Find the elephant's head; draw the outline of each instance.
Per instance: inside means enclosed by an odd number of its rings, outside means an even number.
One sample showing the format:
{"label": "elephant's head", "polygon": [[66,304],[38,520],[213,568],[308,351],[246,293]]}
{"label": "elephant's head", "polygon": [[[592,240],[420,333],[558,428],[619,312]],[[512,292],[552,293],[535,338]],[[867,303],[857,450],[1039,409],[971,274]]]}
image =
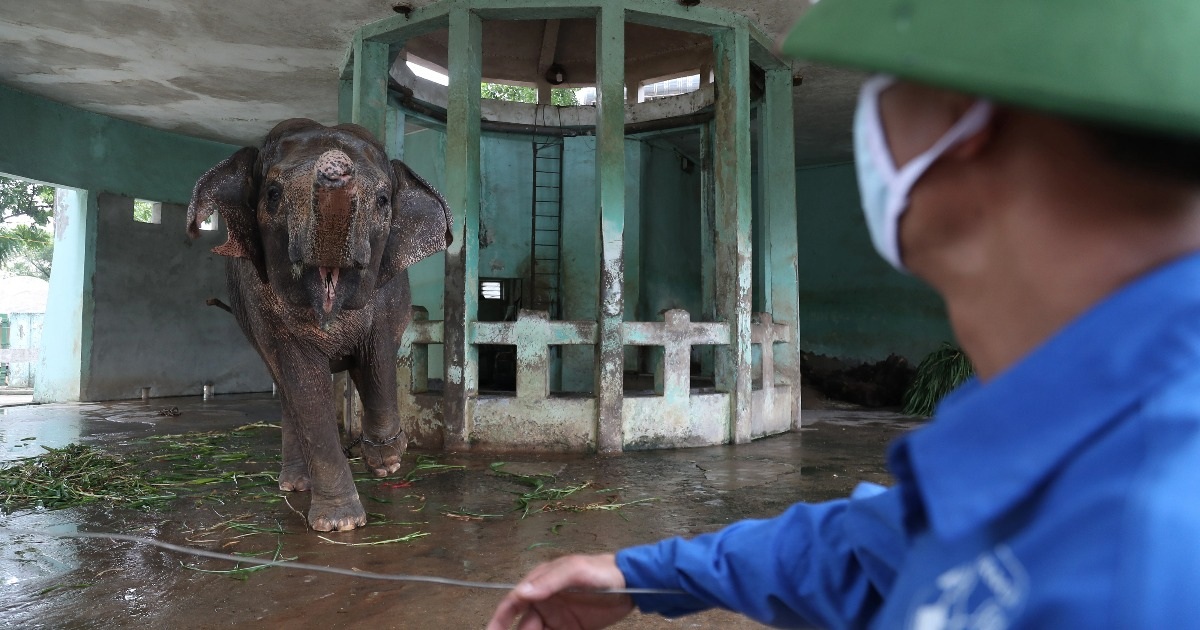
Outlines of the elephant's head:
{"label": "elephant's head", "polygon": [[225,256],[245,258],[253,263],[262,282],[269,283],[276,294],[292,306],[312,306],[319,322],[328,323],[342,310],[363,309],[376,290],[412,264],[448,246],[451,241],[451,215],[447,204],[438,192],[397,159],[389,162],[381,145],[362,127],[348,124],[328,127],[307,119],[291,119],[278,124],[265,138],[261,150],[250,147],[241,149],[202,176],[195,187],[188,211],[188,234],[194,238],[199,235],[199,225],[217,211],[227,224],[228,241],[212,251]]}

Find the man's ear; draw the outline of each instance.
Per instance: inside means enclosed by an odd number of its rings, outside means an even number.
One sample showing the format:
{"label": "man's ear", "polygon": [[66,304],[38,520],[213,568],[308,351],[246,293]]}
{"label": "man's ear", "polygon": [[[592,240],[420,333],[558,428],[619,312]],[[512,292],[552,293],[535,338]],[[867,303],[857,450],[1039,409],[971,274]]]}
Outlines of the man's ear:
{"label": "man's ear", "polygon": [[227,242],[211,250],[220,255],[248,259],[254,264],[260,278],[265,283],[267,278],[256,215],[258,196],[258,185],[253,171],[259,154],[258,149],[246,146],[212,168],[199,179],[194,189],[188,208],[187,234],[193,239],[199,236],[200,225],[215,213],[219,214],[226,225],[228,236]]}
{"label": "man's ear", "polygon": [[451,211],[447,203],[440,193],[399,160],[391,160],[394,178],[392,205],[392,219],[387,243],[385,247],[378,283],[381,286],[397,274],[419,261],[447,247],[453,242],[452,231],[453,226]]}

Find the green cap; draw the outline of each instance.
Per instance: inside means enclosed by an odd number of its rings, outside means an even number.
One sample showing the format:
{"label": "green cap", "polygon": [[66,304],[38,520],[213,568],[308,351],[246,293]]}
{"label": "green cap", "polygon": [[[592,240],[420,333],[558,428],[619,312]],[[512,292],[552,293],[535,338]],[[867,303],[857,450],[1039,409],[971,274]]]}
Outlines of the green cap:
{"label": "green cap", "polygon": [[1072,117],[1164,132],[1200,136],[1200,0],[821,0],[809,9],[786,37],[781,50],[787,56],[876,72]]}

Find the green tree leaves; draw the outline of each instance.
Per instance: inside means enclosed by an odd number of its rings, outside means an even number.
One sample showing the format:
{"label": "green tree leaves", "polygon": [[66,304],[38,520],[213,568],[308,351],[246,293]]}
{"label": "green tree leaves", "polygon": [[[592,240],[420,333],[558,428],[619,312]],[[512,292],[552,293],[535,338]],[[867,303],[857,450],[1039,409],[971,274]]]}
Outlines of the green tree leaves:
{"label": "green tree leaves", "polygon": [[[487,99],[527,103],[537,103],[537,90],[531,87],[491,83],[481,83],[481,97]],[[551,104],[557,106],[575,106],[579,104],[574,89],[554,88],[551,92]]]}
{"label": "green tree leaves", "polygon": [[0,176],[0,270],[6,275],[28,275],[49,280],[53,247],[53,234],[50,227],[54,211],[55,187]]}

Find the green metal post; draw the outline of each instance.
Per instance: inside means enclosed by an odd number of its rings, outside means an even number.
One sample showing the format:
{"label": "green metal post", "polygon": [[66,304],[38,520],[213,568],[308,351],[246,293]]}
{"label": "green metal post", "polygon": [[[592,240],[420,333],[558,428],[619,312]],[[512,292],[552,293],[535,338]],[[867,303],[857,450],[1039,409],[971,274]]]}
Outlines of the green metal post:
{"label": "green metal post", "polygon": [[604,454],[623,451],[623,430],[622,421],[624,346],[622,328],[624,313],[624,283],[623,260],[625,209],[625,143],[624,135],[625,9],[619,5],[601,7],[597,19],[597,99],[596,154],[598,206],[600,211],[599,250],[601,254],[597,385],[595,389],[598,399],[597,449]]}
{"label": "green metal post", "polygon": [[352,122],[353,116],[353,104],[354,84],[352,79],[348,78],[343,78],[339,80],[338,124],[348,123]]}
{"label": "green metal post", "polygon": [[[700,198],[701,220],[701,241],[700,252],[702,308],[701,321],[708,322],[718,321],[718,314],[715,267],[716,259],[716,208],[714,170],[714,126],[709,122],[702,125],[700,129],[701,163],[701,193]],[[714,355],[716,348],[708,346],[701,349],[701,369],[704,374],[715,375]]]}
{"label": "green metal post", "polygon": [[[791,415],[793,428],[799,428],[801,420],[800,403],[799,301],[798,288],[798,244],[794,144],[793,91],[791,69],[785,66],[768,70],[766,74],[766,93],[760,116],[762,130],[760,172],[762,179],[763,216],[767,228],[765,241],[769,247],[764,289],[769,297],[769,311],[776,323],[786,323],[790,332],[790,343],[776,345],[774,349],[775,372],[792,386],[792,408]],[[772,351],[764,347],[762,352]]]}
{"label": "green metal post", "polygon": [[359,34],[354,40],[353,61],[352,121],[366,128],[382,143],[386,145],[387,122],[386,124],[389,48],[388,44],[374,41],[364,41]]}
{"label": "green metal post", "polygon": [[717,385],[730,393],[731,413],[730,440],[735,443],[749,442],[751,438],[752,383],[751,378],[751,307],[752,255],[751,236],[752,202],[749,55],[749,31],[740,25],[714,35],[717,96],[715,118],[715,153],[714,174],[717,209],[716,219],[717,297],[720,317],[730,323],[731,335],[729,348],[718,355],[719,372],[724,382]]}
{"label": "green metal post", "polygon": [[480,93],[482,57],[482,19],[463,5],[453,5],[449,20],[449,73],[446,150],[446,196],[454,217],[455,237],[446,254],[444,310],[445,316],[445,374],[444,405],[445,447],[451,449],[468,447],[471,428],[472,404],[477,391],[477,349],[470,341],[469,329],[476,322],[478,307],[478,284],[480,185],[480,142],[481,132]]}
{"label": "green metal post", "polygon": [[396,104],[389,102],[386,114],[386,147],[389,158],[403,160],[404,156],[405,130],[407,117],[405,111]]}

